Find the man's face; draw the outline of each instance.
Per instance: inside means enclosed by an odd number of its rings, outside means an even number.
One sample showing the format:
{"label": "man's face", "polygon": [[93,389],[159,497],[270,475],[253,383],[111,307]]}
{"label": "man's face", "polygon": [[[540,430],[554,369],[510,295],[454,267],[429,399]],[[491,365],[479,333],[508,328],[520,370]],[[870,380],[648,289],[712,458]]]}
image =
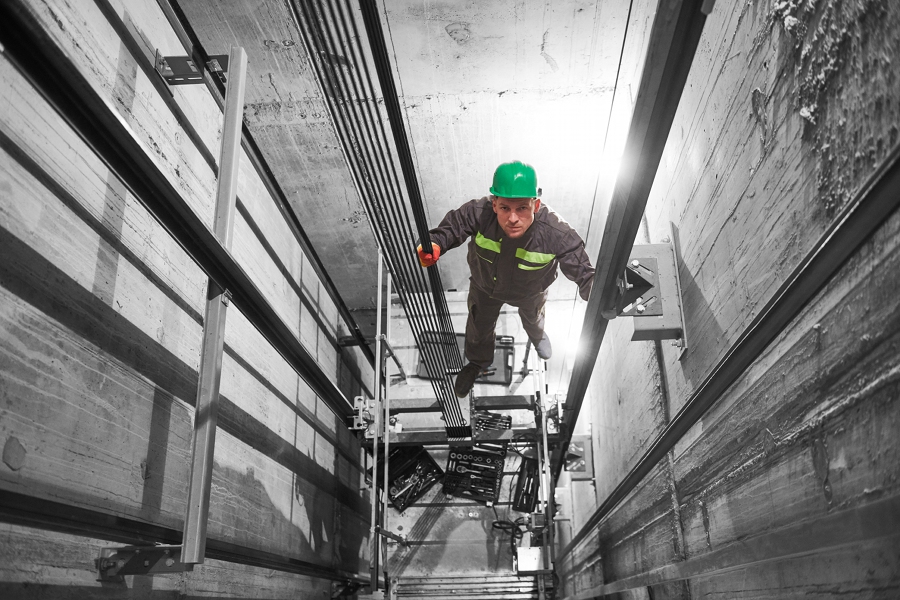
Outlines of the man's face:
{"label": "man's face", "polygon": [[521,237],[533,223],[534,217],[540,207],[540,198],[518,199],[496,197],[492,198],[493,209],[497,216],[500,227],[508,237],[513,239]]}

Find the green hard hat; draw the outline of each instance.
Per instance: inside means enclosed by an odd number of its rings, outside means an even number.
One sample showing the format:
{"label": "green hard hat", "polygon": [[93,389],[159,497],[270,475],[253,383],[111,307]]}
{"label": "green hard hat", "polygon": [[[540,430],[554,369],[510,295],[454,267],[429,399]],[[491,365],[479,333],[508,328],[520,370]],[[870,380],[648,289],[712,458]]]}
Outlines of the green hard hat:
{"label": "green hard hat", "polygon": [[533,167],[520,161],[512,161],[498,166],[494,173],[493,182],[489,192],[495,196],[507,198],[533,198],[540,197],[541,191],[537,186],[537,176]]}

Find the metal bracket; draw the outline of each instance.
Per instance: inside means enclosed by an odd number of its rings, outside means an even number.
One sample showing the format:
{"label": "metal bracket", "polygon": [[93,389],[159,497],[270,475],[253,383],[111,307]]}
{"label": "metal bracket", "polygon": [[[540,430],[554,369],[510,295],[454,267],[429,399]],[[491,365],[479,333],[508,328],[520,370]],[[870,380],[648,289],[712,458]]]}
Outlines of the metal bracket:
{"label": "metal bracket", "polygon": [[193,565],[181,563],[181,545],[160,545],[143,547],[139,546],[113,547],[102,548],[99,557],[94,561],[98,572],[98,581],[115,582],[124,582],[124,575],[151,575],[165,573],[175,573],[193,570]]}
{"label": "metal bracket", "polygon": [[374,415],[372,411],[374,408],[374,401],[360,396],[354,397],[354,409],[353,422],[350,428],[357,431],[366,430],[374,420]]}
{"label": "metal bracket", "polygon": [[386,356],[391,358],[394,362],[399,372],[399,379],[403,381],[407,381],[407,376],[402,364],[401,363],[393,348],[384,335],[382,333],[381,338],[385,348]]}
{"label": "metal bracket", "polygon": [[631,257],[624,274],[627,289],[620,298],[620,303],[617,309],[617,316],[633,316],[638,317],[657,316],[663,313],[659,289],[659,270],[657,258],[651,257],[635,258]]}
{"label": "metal bracket", "polygon": [[355,594],[363,585],[362,583],[351,581],[344,582],[332,582],[332,592],[330,597],[333,599],[351,596]]}
{"label": "metal bracket", "polygon": [[632,249],[626,270],[620,280],[620,294],[616,309],[616,316],[635,317],[632,341],[661,340],[668,339],[677,340],[676,344],[684,347],[684,331],[681,290],[677,270],[673,243],[637,245]]}
{"label": "metal bracket", "polygon": [[619,291],[619,295],[616,307],[616,316],[644,316],[648,308],[658,300],[658,281],[656,260],[649,258],[635,258],[633,250],[632,255],[621,278],[617,280]]}
{"label": "metal bracket", "polygon": [[[192,57],[186,56],[163,56],[157,49],[154,67],[156,71],[170,86],[198,84],[203,82],[203,73],[197,66]],[[225,83],[229,64],[229,54],[210,56],[205,68],[211,73],[218,77],[222,83]]]}
{"label": "metal bracket", "polygon": [[383,537],[398,543],[402,546],[406,547],[409,546],[407,536],[395,534],[389,531],[384,530],[381,526],[375,526],[375,532]]}
{"label": "metal bracket", "polygon": [[[374,399],[368,399],[361,396],[354,397],[354,407],[355,413],[353,417],[353,422],[349,429],[360,431],[364,431],[365,439],[372,439],[375,435],[375,426]],[[391,433],[401,433],[403,429],[402,423],[397,416],[391,415],[388,422],[387,431]]]}
{"label": "metal bracket", "polygon": [[561,415],[563,414],[562,407],[565,398],[564,394],[548,395],[546,406],[547,416],[547,434],[550,438],[559,434],[562,426],[561,419]]}

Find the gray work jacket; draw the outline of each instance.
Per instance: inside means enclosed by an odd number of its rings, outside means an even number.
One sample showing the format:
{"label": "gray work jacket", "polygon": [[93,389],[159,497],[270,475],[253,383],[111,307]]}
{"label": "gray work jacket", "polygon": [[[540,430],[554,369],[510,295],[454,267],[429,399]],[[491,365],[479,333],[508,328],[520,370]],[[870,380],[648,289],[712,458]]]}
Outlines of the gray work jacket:
{"label": "gray work jacket", "polygon": [[506,302],[514,303],[530,298],[548,288],[556,278],[558,265],[565,276],[577,284],[582,298],[588,300],[595,271],[584,249],[584,241],[558,214],[542,203],[533,223],[519,239],[505,239],[493,209],[490,195],[464,204],[460,208],[448,212],[438,226],[430,231],[432,241],[440,246],[442,253],[457,247],[470,237],[467,258],[471,273],[471,283],[494,298]]}

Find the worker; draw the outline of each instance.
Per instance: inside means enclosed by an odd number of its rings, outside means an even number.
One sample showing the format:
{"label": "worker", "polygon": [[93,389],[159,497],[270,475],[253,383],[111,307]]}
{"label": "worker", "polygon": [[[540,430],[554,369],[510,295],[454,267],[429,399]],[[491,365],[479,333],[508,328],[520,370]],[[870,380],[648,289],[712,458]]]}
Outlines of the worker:
{"label": "worker", "polygon": [[477,377],[493,362],[496,320],[504,303],[517,307],[524,328],[539,357],[545,361],[552,356],[551,341],[544,330],[546,301],[549,287],[557,278],[557,265],[566,277],[577,284],[581,298],[588,300],[595,271],[585,251],[583,239],[557,213],[541,202],[535,169],[519,160],[499,165],[495,171],[489,196],[472,200],[447,213],[438,226],[430,231],[432,246],[430,253],[424,251],[420,245],[417,250],[421,266],[429,267],[436,263],[440,256],[470,238],[467,259],[471,276],[467,301],[468,315],[465,332],[465,355],[467,363],[457,376],[454,389],[459,398],[468,395]]}

